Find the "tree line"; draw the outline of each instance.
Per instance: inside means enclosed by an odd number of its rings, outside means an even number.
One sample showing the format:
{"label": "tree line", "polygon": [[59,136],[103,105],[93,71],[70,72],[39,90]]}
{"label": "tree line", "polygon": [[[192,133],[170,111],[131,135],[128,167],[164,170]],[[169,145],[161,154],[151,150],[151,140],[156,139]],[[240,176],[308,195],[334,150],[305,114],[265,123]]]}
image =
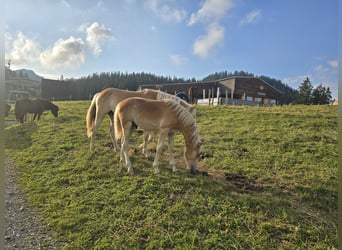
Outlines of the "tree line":
{"label": "tree line", "polygon": [[194,78],[189,79],[179,78],[175,76],[158,76],[154,74],[142,72],[140,73],[106,72],[101,73],[94,73],[86,77],[82,77],[78,79],[66,79],[65,81],[70,82],[70,90],[73,96],[77,99],[82,99],[92,94],[96,93],[106,88],[110,87],[131,90],[137,90],[140,85],[171,83],[195,82],[198,81]]}
{"label": "tree line", "polygon": [[295,104],[303,104],[308,105],[312,104],[316,105],[329,104],[332,100],[332,94],[329,87],[326,87],[321,84],[315,87],[311,84],[310,79],[307,77],[299,87],[296,93]]}
{"label": "tree line", "polygon": [[[150,73],[140,72],[142,73],[130,73],[117,71],[115,72],[110,72],[94,73],[90,75],[76,79],[72,78],[62,80],[70,86],[68,95],[74,99],[88,99],[96,93],[106,88],[111,87],[132,90],[137,90],[140,85],[150,85],[170,83],[178,83],[215,81],[216,80],[235,76],[258,77],[262,79],[275,88],[282,92],[283,94],[280,100],[280,104],[327,104],[331,102],[332,98],[330,89],[321,84],[316,87],[312,85],[309,78],[305,79],[298,89],[293,88],[279,80],[266,76],[257,76],[252,73],[241,71],[227,72],[229,71],[216,72],[207,76],[202,79],[198,80],[194,78],[181,78],[174,76],[160,76]],[[6,69],[6,79],[13,77],[12,75],[16,73],[7,68]]]}

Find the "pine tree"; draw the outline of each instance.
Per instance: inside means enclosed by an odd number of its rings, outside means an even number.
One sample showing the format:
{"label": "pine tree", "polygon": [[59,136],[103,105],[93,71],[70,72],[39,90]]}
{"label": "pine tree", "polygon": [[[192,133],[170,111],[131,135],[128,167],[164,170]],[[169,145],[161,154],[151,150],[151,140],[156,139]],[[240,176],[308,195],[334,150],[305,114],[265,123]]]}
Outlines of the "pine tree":
{"label": "pine tree", "polygon": [[312,92],[312,103],[315,104],[319,104],[317,105],[324,104],[329,104],[332,99],[331,92],[329,87],[325,87],[321,84],[315,88],[314,89]]}
{"label": "pine tree", "polygon": [[296,103],[299,104],[304,104],[306,105],[311,104],[311,95],[313,87],[308,77],[307,77],[299,87],[298,90],[296,99]]}

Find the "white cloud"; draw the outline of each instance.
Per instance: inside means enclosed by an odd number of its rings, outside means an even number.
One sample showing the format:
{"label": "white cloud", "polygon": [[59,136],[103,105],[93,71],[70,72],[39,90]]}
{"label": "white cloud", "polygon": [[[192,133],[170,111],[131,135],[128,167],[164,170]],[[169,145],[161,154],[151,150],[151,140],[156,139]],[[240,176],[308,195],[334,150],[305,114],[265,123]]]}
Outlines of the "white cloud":
{"label": "white cloud", "polygon": [[293,88],[297,89],[300,85],[307,77],[311,80],[312,76],[311,74],[308,74],[304,75],[293,76],[287,77],[285,78],[281,81],[287,84]]}
{"label": "white cloud", "polygon": [[314,67],[314,71],[318,74],[324,74],[322,73],[330,74],[337,73],[338,65],[338,60],[328,60],[330,61],[326,61],[322,62]]}
{"label": "white cloud", "polygon": [[315,72],[319,73],[323,73],[328,71],[328,68],[323,66],[324,65],[318,64],[320,65],[316,65],[314,69],[315,71]]}
{"label": "white cloud", "polygon": [[9,33],[5,33],[6,48],[6,52],[5,56],[6,60],[11,60],[11,65],[17,67],[23,67],[55,70],[53,69],[66,69],[68,68],[73,69],[78,68],[81,64],[85,62],[86,56],[86,45],[90,48],[95,55],[97,55],[102,52],[102,47],[104,43],[113,37],[111,30],[96,22],[95,22],[89,26],[83,25],[78,29],[87,33],[86,42],[82,39],[71,36],[66,39],[59,39],[53,44],[55,45],[45,48],[41,48],[39,44],[32,39],[27,37],[24,33],[20,32],[14,37]]}
{"label": "white cloud", "polygon": [[193,53],[203,58],[207,57],[215,48],[221,44],[224,38],[224,28],[218,24],[214,23],[208,26],[208,32],[205,36],[197,38],[193,45]]}
{"label": "white cloud", "polygon": [[329,64],[331,68],[336,69],[338,68],[338,60],[332,60],[328,61],[328,63]]}
{"label": "white cloud", "polygon": [[104,25],[101,25],[97,22],[95,22],[85,29],[87,34],[87,38],[86,38],[88,46],[90,47],[95,55],[99,55],[102,51],[102,47],[105,42],[113,38],[114,37],[110,29],[105,27]]}
{"label": "white cloud", "polygon": [[234,4],[234,0],[207,0],[203,3],[202,7],[195,13],[192,13],[192,14],[188,23],[189,26],[199,22],[212,22],[213,20],[217,20],[225,15],[227,11],[228,11],[233,8]]}
{"label": "white cloud", "polygon": [[188,60],[187,58],[181,55],[177,54],[170,54],[169,57],[172,63],[176,65],[181,65],[187,62]]}
{"label": "white cloud", "polygon": [[250,12],[241,20],[240,25],[244,25],[254,23],[261,17],[261,11],[257,9],[254,10]]}
{"label": "white cloud", "polygon": [[11,63],[14,65],[20,66],[33,64],[39,62],[40,46],[37,42],[32,39],[30,39],[21,32],[19,32],[16,37],[13,38],[9,33],[5,33],[5,37],[6,45],[5,43],[6,51],[6,56],[5,54],[6,59],[11,59]]}
{"label": "white cloud", "polygon": [[79,38],[74,38],[72,36],[65,40],[61,39],[57,40],[53,47],[47,49],[40,54],[40,58],[42,65],[46,67],[57,68],[76,68],[80,66],[85,60],[85,53],[84,42]]}
{"label": "white cloud", "polygon": [[164,21],[169,22],[181,23],[187,16],[187,12],[183,9],[173,8],[166,4],[162,4],[160,0],[147,0],[146,3],[149,8],[159,17]]}

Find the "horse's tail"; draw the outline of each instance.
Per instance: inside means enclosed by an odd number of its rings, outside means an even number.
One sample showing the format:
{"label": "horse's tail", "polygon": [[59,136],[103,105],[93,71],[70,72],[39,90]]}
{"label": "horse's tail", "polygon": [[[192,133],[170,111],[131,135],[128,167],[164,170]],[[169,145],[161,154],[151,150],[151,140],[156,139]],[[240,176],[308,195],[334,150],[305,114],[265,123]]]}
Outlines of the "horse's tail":
{"label": "horse's tail", "polygon": [[95,120],[96,114],[96,94],[93,98],[91,103],[88,109],[86,117],[87,129],[87,136],[90,137],[92,136],[92,130],[93,124]]}
{"label": "horse's tail", "polygon": [[122,135],[122,126],[118,111],[119,107],[117,107],[114,114],[114,121],[115,135],[116,139],[120,139]]}

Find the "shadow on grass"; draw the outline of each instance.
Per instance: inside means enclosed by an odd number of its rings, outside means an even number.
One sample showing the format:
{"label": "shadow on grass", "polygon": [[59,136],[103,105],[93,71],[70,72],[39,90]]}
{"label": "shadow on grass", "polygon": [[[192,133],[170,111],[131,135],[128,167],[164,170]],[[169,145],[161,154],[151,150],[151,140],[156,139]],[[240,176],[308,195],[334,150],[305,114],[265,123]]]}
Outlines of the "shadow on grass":
{"label": "shadow on grass", "polygon": [[[54,122],[57,124],[61,124],[59,123],[63,124],[69,122],[79,122],[80,120],[81,119],[77,116],[59,116],[59,117],[54,120]],[[85,119],[84,120],[85,122]]]}
{"label": "shadow on grass", "polygon": [[32,134],[35,133],[38,129],[36,122],[29,122],[22,124],[18,125],[14,125],[5,129],[5,147],[6,149],[19,150],[23,150],[32,145]]}

